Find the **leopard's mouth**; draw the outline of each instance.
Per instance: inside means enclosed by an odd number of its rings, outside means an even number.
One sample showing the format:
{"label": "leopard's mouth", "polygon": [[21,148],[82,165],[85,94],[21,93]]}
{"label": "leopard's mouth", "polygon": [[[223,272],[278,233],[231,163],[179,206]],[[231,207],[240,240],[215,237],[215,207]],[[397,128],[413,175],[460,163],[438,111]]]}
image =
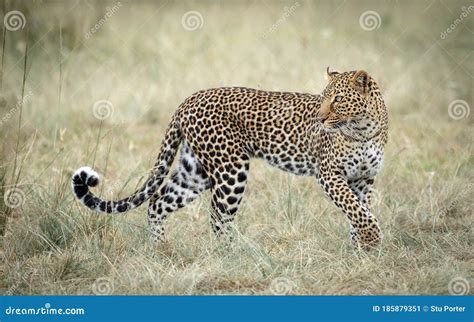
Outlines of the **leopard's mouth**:
{"label": "leopard's mouth", "polygon": [[331,119],[327,119],[322,122],[325,127],[327,128],[334,129],[338,129],[344,126],[348,123],[348,120],[344,119],[335,119],[329,120]]}

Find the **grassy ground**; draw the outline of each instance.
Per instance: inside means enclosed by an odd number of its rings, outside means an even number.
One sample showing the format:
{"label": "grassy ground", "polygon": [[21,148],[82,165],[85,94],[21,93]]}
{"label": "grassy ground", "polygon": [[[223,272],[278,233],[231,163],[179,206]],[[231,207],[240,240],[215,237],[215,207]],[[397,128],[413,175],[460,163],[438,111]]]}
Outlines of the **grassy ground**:
{"label": "grassy ground", "polygon": [[[0,115],[1,119],[1,238],[0,291],[5,294],[425,294],[473,293],[473,198],[474,194],[473,119],[470,109],[473,104],[473,9],[458,1],[338,2],[284,2],[159,3],[115,2],[96,4],[89,2],[4,2],[2,17],[11,10],[20,10],[27,20],[24,29],[4,32]],[[225,250],[214,240],[208,224],[209,194],[173,215],[166,223],[169,243],[158,248],[149,243],[146,228],[146,206],[118,217],[93,214],[72,199],[69,178],[77,166],[92,165],[104,178],[98,190],[106,198],[127,196],[142,181],[153,161],[166,126],[175,108],[193,91],[219,86],[244,86],[264,89],[320,93],[325,85],[323,71],[328,65],[338,70],[365,69],[380,82],[390,114],[390,133],[384,168],[376,183],[377,202],[374,212],[380,220],[385,237],[381,247],[366,254],[350,247],[346,219],[324,196],[314,179],[290,176],[256,160],[252,164],[248,188],[237,221],[240,237],[232,250]],[[98,100],[109,100],[110,117],[102,121],[94,116],[93,107]],[[363,12],[376,11],[374,30],[359,20]],[[21,99],[25,46],[28,45],[23,105]],[[184,18],[188,11],[198,11],[196,26]]]}

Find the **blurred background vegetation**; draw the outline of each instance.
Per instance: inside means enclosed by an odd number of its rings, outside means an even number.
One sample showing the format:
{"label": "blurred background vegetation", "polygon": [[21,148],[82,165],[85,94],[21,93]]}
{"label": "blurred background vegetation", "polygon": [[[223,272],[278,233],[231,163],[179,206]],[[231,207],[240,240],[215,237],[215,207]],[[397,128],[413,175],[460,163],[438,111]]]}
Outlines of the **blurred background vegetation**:
{"label": "blurred background vegetation", "polygon": [[[129,294],[274,293],[274,281],[283,277],[289,294],[446,294],[453,278],[461,277],[472,285],[473,268],[472,199],[474,194],[473,121],[473,54],[474,8],[468,1],[77,1],[1,0],[2,40],[0,103],[1,162],[0,175],[1,248],[0,287],[6,294],[89,294],[100,277],[112,282],[112,292]],[[247,193],[237,220],[243,239],[233,254],[222,253],[215,244],[208,226],[207,196],[171,217],[167,224],[170,244],[157,250],[147,243],[145,206],[122,218],[93,215],[73,201],[69,186],[70,173],[83,164],[93,165],[103,175],[102,196],[118,198],[131,192],[151,166],[166,126],[174,110],[188,96],[197,90],[221,86],[243,86],[269,90],[320,93],[326,84],[323,75],[327,65],[339,71],[364,69],[379,82],[390,114],[390,134],[385,167],[376,185],[379,201],[376,211],[385,233],[384,245],[376,252],[361,255],[349,246],[345,218],[325,199],[313,179],[288,176],[258,161],[253,163]],[[103,120],[94,117],[94,104],[102,99],[110,102],[111,116]],[[5,24],[12,11],[20,12],[20,27]],[[12,208],[9,192],[17,192],[18,202]]]}

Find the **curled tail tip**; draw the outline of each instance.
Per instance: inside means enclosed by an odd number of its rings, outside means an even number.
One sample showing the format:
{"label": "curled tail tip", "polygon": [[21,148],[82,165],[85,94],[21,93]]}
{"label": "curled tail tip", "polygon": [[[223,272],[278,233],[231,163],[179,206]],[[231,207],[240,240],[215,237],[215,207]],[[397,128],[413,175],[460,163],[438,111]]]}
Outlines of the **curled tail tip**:
{"label": "curled tail tip", "polygon": [[98,185],[99,181],[99,175],[92,168],[88,167],[82,167],[77,169],[72,176],[72,189],[76,197],[81,200],[87,195],[89,191],[89,187],[94,187]]}
{"label": "curled tail tip", "polygon": [[[90,167],[86,166],[80,168],[75,171],[72,177],[73,183],[76,183],[85,184],[90,187],[94,187],[98,185],[100,180],[100,178],[99,174]],[[74,181],[78,181],[79,178],[80,182],[76,182]]]}

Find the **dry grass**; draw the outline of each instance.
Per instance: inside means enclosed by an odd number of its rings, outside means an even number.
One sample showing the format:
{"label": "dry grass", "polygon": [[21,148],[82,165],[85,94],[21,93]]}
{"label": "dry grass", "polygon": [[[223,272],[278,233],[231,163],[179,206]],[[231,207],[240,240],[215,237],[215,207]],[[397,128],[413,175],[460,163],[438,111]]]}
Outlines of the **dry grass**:
{"label": "dry grass", "polygon": [[[144,4],[122,1],[122,6],[88,40],[83,36],[104,14],[106,5],[92,5],[88,2],[32,3],[9,1],[5,10],[21,10],[28,20],[25,29],[6,33],[1,100],[2,165],[0,174],[2,194],[11,189],[20,168],[18,188],[26,197],[19,208],[9,208],[0,200],[4,235],[1,240],[0,289],[6,294],[87,294],[111,291],[115,294],[269,294],[280,291],[291,294],[448,294],[448,282],[459,276],[473,282],[473,114],[456,121],[448,115],[448,105],[458,98],[473,106],[472,16],[460,23],[444,40],[439,36],[461,13],[463,2],[399,2],[319,3],[298,1],[298,6],[285,17],[285,8],[296,3],[234,2],[228,3]],[[390,136],[384,168],[376,184],[380,202],[375,209],[386,238],[379,249],[365,254],[349,246],[347,223],[339,211],[326,200],[314,179],[289,176],[257,160],[252,163],[248,189],[237,219],[240,236],[233,249],[227,250],[214,240],[208,224],[208,193],[190,206],[172,215],[167,224],[169,243],[156,249],[147,239],[145,206],[124,216],[113,217],[91,213],[75,201],[70,191],[69,175],[80,165],[91,164],[103,175],[102,196],[122,197],[134,190],[151,165],[169,119],[179,103],[196,90],[226,85],[318,93],[325,87],[323,72],[328,64],[338,70],[365,69],[381,83],[390,114]],[[30,28],[27,75],[21,127],[18,133],[19,108],[15,108],[21,93],[26,28]],[[379,30],[363,31],[358,18],[365,10],[376,10],[383,19]],[[201,12],[205,24],[196,31],[186,31],[181,24],[182,15],[191,9]],[[93,117],[92,106],[100,98],[113,102],[114,114],[103,122]],[[19,162],[13,174],[14,158]],[[19,137],[19,150],[14,150]]]}

